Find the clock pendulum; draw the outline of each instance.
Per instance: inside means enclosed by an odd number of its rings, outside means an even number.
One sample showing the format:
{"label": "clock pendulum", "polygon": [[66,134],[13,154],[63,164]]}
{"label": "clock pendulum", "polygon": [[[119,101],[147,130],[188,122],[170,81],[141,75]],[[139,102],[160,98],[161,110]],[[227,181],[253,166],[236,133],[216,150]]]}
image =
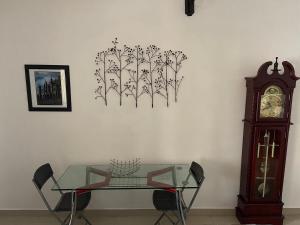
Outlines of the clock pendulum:
{"label": "clock pendulum", "polygon": [[269,149],[269,145],[270,133],[266,131],[264,138],[265,148],[266,149],[265,152],[265,158],[264,171],[263,186],[262,197],[265,197],[266,187],[267,172],[268,162]]}
{"label": "clock pendulum", "polygon": [[[260,170],[263,174],[263,181],[258,187],[258,191],[261,195],[262,198],[264,198],[266,194],[270,192],[270,188],[268,183],[267,182],[268,179],[273,179],[273,177],[267,177],[270,168],[269,156],[271,160],[273,158],[274,158],[275,151],[275,147],[280,146],[276,144],[275,143],[276,132],[274,129],[273,134],[273,140],[271,144],[270,141],[270,131],[266,130],[265,129],[264,140],[264,144],[260,144],[260,142],[258,142],[257,155],[257,159],[260,159],[261,153],[260,155],[261,147],[264,147],[265,153],[264,157],[263,155],[263,160],[260,164]],[[271,157],[270,154],[270,147],[271,149]]]}
{"label": "clock pendulum", "polygon": [[242,158],[241,167],[240,188],[236,210],[236,215],[241,224],[265,224],[282,225],[283,221],[282,208],[283,208],[282,195],[283,182],[289,130],[291,124],[290,120],[292,103],[293,91],[299,78],[295,74],[292,64],[286,61],[282,63],[284,70],[283,74],[279,74],[277,58],[271,74],[268,73],[268,69],[272,62],[266,62],[260,67],[256,76],[246,78],[246,84],[247,88],[243,139]]}

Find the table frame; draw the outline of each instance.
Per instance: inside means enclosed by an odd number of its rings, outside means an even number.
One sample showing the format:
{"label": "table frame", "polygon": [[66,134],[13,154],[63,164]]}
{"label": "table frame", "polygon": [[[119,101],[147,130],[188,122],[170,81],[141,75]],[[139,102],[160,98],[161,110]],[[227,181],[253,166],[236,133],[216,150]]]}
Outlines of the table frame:
{"label": "table frame", "polygon": [[[176,179],[175,166],[176,165],[150,172],[148,173],[147,180],[147,185],[154,187],[153,189],[167,189],[171,188],[175,190],[176,194],[178,213],[179,211],[179,220],[175,223],[181,222],[182,225],[187,225],[185,220],[186,214],[190,209],[194,201],[199,190],[199,186],[193,196],[191,201],[189,205],[184,212],[182,206],[183,202],[185,205],[182,195],[182,193],[186,186],[180,187],[181,188],[176,187],[177,182]],[[70,217],[68,225],[73,225],[75,214],[76,216],[76,211],[77,197],[78,191],[86,191],[103,190],[100,188],[108,185],[112,177],[112,173],[95,168],[92,166],[87,166],[86,171],[86,186],[80,187],[72,191],[71,206],[71,210]],[[172,172],[173,186],[155,181],[152,180],[152,178],[158,175],[165,173],[170,171]],[[90,174],[94,174],[92,173],[100,175],[105,177],[104,181],[92,184],[90,184]],[[190,177],[191,173],[190,171],[185,181],[186,184]],[[163,216],[163,215],[154,223],[157,224]],[[128,190],[125,188],[121,189],[116,190]],[[58,188],[59,192],[62,190]],[[103,189],[104,190],[111,190],[109,189]],[[130,189],[135,189],[133,188],[127,188]],[[57,187],[59,187],[58,185],[57,183]]]}

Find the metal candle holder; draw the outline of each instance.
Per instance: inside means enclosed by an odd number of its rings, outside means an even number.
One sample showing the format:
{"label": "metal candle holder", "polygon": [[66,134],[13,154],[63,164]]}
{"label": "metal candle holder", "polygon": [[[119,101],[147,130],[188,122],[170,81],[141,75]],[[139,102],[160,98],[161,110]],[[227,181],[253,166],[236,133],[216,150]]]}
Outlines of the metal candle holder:
{"label": "metal candle holder", "polygon": [[140,158],[135,158],[137,159],[125,161],[121,161],[114,159],[110,160],[111,170],[113,178],[114,177],[123,177],[128,176],[133,174],[139,170],[141,165],[141,161]]}

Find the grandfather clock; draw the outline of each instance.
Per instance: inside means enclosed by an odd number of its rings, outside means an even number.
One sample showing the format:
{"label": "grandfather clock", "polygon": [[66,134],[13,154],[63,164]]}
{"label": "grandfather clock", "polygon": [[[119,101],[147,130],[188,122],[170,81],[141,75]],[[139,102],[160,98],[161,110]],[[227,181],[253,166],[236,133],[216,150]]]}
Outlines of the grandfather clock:
{"label": "grandfather clock", "polygon": [[273,68],[269,74],[267,69],[272,65],[271,61],[265,63],[260,67],[256,76],[245,78],[247,90],[244,125],[240,189],[236,211],[236,215],[241,224],[265,224],[282,225],[283,221],[282,208],[283,208],[282,195],[282,191],[289,130],[290,124],[291,111],[293,91],[299,78],[295,76],[295,72],[293,66],[285,60],[282,64],[284,70],[282,74],[278,68],[277,57]]}

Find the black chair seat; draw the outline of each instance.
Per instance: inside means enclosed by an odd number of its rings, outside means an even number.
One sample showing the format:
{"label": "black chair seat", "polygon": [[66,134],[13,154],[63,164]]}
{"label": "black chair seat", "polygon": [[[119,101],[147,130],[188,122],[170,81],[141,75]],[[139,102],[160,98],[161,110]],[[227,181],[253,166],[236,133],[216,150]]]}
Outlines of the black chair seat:
{"label": "black chair seat", "polygon": [[179,209],[177,207],[176,193],[163,190],[155,190],[153,193],[153,203],[156,209],[159,210],[164,211],[175,210]]}
{"label": "black chair seat", "polygon": [[[187,206],[185,202],[182,194],[185,188],[185,186],[178,190],[172,189],[168,190],[155,190],[153,193],[153,202],[154,206],[158,211],[162,211],[161,216],[157,220],[154,225],[160,224],[161,219],[165,217],[173,224],[177,224],[181,221],[184,225],[184,221],[193,203],[202,183],[204,179],[204,172],[202,167],[197,163],[193,161],[190,167],[190,171],[186,179],[186,184],[191,175],[197,183],[197,188],[195,191],[193,196],[188,205]],[[176,218],[177,216],[177,221],[174,221],[168,214],[170,211],[175,212]],[[173,190],[175,191],[169,191]]]}
{"label": "black chair seat", "polygon": [[[72,207],[71,201],[72,199],[72,192],[67,192],[62,195],[59,201],[54,209],[54,211],[58,212],[67,211],[71,211]],[[86,193],[77,194],[76,203],[77,201],[76,210],[76,211],[80,211],[86,208],[91,198],[91,192],[84,192]]]}

